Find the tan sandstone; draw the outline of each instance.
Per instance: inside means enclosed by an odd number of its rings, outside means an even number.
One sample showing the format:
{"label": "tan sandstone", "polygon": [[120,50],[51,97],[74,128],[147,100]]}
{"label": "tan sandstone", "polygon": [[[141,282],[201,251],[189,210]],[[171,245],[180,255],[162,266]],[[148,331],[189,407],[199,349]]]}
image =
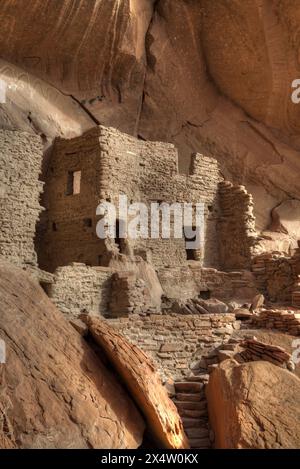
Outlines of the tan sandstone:
{"label": "tan sandstone", "polygon": [[142,443],[144,427],[143,419],[132,401],[113,374],[106,369],[103,363],[81,336],[65,319],[48,298],[38,284],[31,280],[24,272],[1,261],[0,266],[0,338],[5,342],[7,362],[0,365],[0,447],[37,448],[136,448]]}
{"label": "tan sandstone", "polygon": [[214,370],[210,377],[206,392],[208,403],[210,422],[215,433],[215,447],[233,449],[252,448],[263,449],[300,448],[300,431],[299,427],[300,415],[300,379],[293,374],[270,363],[259,361],[239,365],[233,360],[225,360],[220,366]]}

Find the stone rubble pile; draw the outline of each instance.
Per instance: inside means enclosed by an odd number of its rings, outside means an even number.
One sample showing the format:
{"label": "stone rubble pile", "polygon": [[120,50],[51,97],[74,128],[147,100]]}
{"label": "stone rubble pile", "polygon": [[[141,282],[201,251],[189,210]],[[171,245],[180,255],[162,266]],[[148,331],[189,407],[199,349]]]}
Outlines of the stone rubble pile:
{"label": "stone rubble pile", "polygon": [[292,371],[294,370],[294,366],[291,360],[291,356],[283,347],[268,344],[258,340],[255,336],[251,336],[244,339],[232,338],[218,350],[218,355],[219,363],[223,362],[224,360],[233,358],[239,363],[262,360],[267,361],[281,367],[287,368]]}
{"label": "stone rubble pile", "polygon": [[252,320],[253,326],[262,328],[275,329],[288,333],[295,336],[300,335],[300,312],[284,309],[264,309],[257,315],[253,315]]}
{"label": "stone rubble pile", "polygon": [[276,365],[281,366],[286,365],[291,359],[291,355],[288,353],[281,347],[267,344],[258,340],[254,336],[254,338],[245,340],[239,344],[244,350],[239,353],[239,356],[245,361],[254,361],[261,360],[268,361]]}
{"label": "stone rubble pile", "polygon": [[173,304],[172,308],[175,313],[190,315],[191,314],[226,314],[229,309],[227,305],[221,301],[216,299],[212,299],[206,300],[199,298],[193,298],[185,301],[177,301]]}

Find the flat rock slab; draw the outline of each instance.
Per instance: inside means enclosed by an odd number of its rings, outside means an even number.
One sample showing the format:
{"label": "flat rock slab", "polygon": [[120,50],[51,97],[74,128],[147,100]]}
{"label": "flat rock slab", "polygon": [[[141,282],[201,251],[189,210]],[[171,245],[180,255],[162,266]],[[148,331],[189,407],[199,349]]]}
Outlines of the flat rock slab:
{"label": "flat rock slab", "polygon": [[84,319],[94,340],[104,351],[108,359],[112,364],[125,383],[131,395],[144,415],[149,430],[160,447],[172,449],[182,449],[189,448],[189,443],[184,431],[182,422],[175,405],[169,397],[153,364],[149,357],[140,349],[136,346],[130,343],[120,334],[104,320],[85,315]]}

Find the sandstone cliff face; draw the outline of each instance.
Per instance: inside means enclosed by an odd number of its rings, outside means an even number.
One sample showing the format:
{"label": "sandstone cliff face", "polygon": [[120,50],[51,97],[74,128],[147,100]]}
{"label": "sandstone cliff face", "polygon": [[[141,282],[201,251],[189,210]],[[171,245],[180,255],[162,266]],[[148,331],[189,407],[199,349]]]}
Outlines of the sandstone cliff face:
{"label": "sandstone cliff face", "polygon": [[100,359],[92,350],[79,334],[63,317],[47,297],[39,285],[34,282],[22,271],[1,261],[0,266],[0,338],[6,343],[6,364],[0,364],[0,448],[136,448],[142,443],[144,422],[133,402],[111,372],[107,370]]}
{"label": "sandstone cliff face", "polygon": [[225,360],[210,376],[206,392],[208,403],[210,421],[215,433],[215,448],[230,449],[261,449],[300,448],[300,432],[299,428],[300,410],[299,398],[300,382],[299,378],[290,372],[265,361],[251,362],[240,365],[231,360]]}
{"label": "sandstone cliff face", "polygon": [[[0,121],[12,126],[28,125],[36,131],[51,137],[55,134],[77,133],[99,121],[144,138],[175,142],[179,146],[181,170],[187,171],[191,149],[218,156],[224,172],[240,183],[245,183],[257,202],[256,210],[258,229],[266,229],[271,221],[271,209],[283,201],[300,197],[298,176],[300,167],[299,153],[300,106],[291,102],[292,81],[299,78],[299,8],[297,0],[254,1],[204,0],[87,0],[58,2],[35,0],[8,0],[1,3],[1,55],[0,76],[12,84],[11,75],[16,73],[18,85],[25,79],[31,83],[34,90],[41,90],[47,105],[40,109],[28,95],[20,100],[21,87],[9,89],[9,102],[0,113]],[[29,78],[23,71],[30,72]]]}

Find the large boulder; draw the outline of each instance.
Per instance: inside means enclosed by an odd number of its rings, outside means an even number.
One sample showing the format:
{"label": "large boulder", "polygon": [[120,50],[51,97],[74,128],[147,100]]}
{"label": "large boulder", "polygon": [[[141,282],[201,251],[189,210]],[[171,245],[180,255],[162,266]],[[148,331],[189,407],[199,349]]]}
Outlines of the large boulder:
{"label": "large boulder", "polygon": [[167,390],[163,385],[154,365],[150,359],[140,348],[129,342],[106,321],[87,315],[82,317],[87,324],[92,337],[105,353],[113,366],[122,377],[126,385],[146,419],[147,426],[158,446],[159,447],[170,449],[182,449],[189,448],[189,444],[186,436],[184,432],[183,425],[177,409],[173,401],[169,398]]}
{"label": "large boulder", "polygon": [[246,363],[239,366],[234,360],[226,360],[211,373],[206,392],[207,396],[210,421],[215,433],[215,446],[222,449],[245,448],[265,449],[294,448],[300,448],[300,379],[290,372],[272,364],[264,361]]}
{"label": "large boulder", "polygon": [[6,354],[6,362],[0,365],[0,448],[18,447],[22,448],[137,448],[143,440],[144,422],[134,403],[112,373],[106,369],[103,363],[82,337],[65,319],[48,298],[39,285],[24,272],[0,261],[0,338],[5,342]]}

